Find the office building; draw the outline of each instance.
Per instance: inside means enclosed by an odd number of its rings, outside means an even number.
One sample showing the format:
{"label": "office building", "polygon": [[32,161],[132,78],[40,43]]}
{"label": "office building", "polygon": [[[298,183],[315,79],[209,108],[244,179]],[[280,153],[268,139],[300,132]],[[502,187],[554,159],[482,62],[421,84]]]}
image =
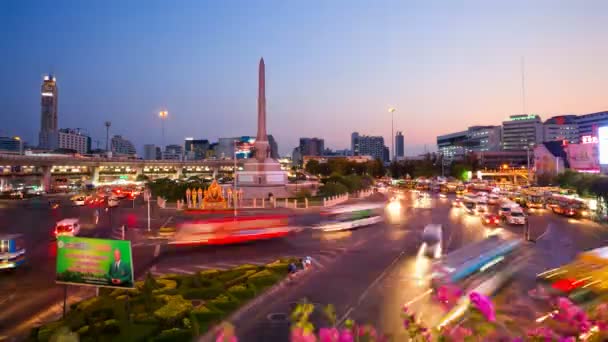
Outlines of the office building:
{"label": "office building", "polygon": [[143,159],[148,160],[155,160],[160,159],[159,153],[157,153],[157,148],[160,152],[160,148],[153,144],[145,144],[144,147],[144,154]]}
{"label": "office building", "polygon": [[88,136],[78,129],[61,129],[53,132],[49,131],[47,137],[47,142],[48,144],[46,148],[55,150],[59,149],[64,150],[71,150],[81,154],[87,154],[90,149],[91,140]]}
{"label": "office building", "polygon": [[467,137],[463,145],[466,153],[475,152],[500,151],[502,149],[501,142],[502,126],[470,126],[467,131]]}
{"label": "office building", "polygon": [[562,142],[565,141],[574,144],[578,143],[580,138],[579,131],[579,126],[576,115],[565,115],[561,116],[556,116],[546,120],[543,126],[543,142],[558,141]]}
{"label": "office building", "polygon": [[302,156],[320,156],[324,154],[325,148],[324,143],[324,139],[316,138],[300,138],[299,143],[299,149]]}
{"label": "office building", "polygon": [[384,139],[382,136],[371,136],[361,135],[357,132],[351,133],[351,145],[353,152],[354,156],[362,156],[367,155],[371,156],[375,159],[379,159],[386,162],[385,154],[385,150]]}
{"label": "office building", "polygon": [[383,157],[382,161],[385,163],[390,163],[390,151],[388,147],[387,146],[383,146]]}
{"label": "office building", "polygon": [[395,139],[395,160],[399,160],[403,159],[404,155],[404,137],[401,131],[397,131],[397,132],[394,139]]}
{"label": "office building", "polygon": [[186,138],[185,141],[185,150],[184,148],[185,159],[190,160],[201,160],[205,159],[207,151],[209,148],[209,141],[206,139],[200,139]]}
{"label": "office building", "polygon": [[117,155],[136,156],[136,150],[133,144],[128,140],[124,138],[120,135],[114,135],[111,140],[111,150],[113,154]]}
{"label": "office building", "polygon": [[437,136],[437,144],[438,152],[442,155],[444,159],[450,160],[459,159],[463,158],[465,153],[464,143],[468,138],[468,131],[461,131],[453,133]]}
{"label": "office building", "polygon": [[45,75],[41,87],[41,114],[39,138],[39,147],[47,149],[53,149],[53,143],[51,142],[52,136],[56,137],[58,129],[58,92],[56,78],[51,75]]}
{"label": "office building", "polygon": [[14,153],[23,154],[23,142],[20,137],[4,137],[0,136],[0,152],[4,153],[8,152],[10,153]]}
{"label": "office building", "polygon": [[165,160],[178,160],[178,161],[183,159],[183,147],[180,145],[167,145],[164,151],[163,152],[162,159]]}
{"label": "office building", "polygon": [[270,152],[271,156],[269,156],[273,159],[279,159],[278,146],[278,144],[274,138],[271,134],[267,135],[267,136],[270,148]]}
{"label": "office building", "polygon": [[528,149],[532,146],[543,141],[543,126],[540,117],[536,115],[519,114],[521,115],[511,115],[509,120],[503,122],[502,142],[504,151],[519,151]]}
{"label": "office building", "polygon": [[600,112],[582,115],[579,115],[576,119],[578,126],[579,136],[592,136],[597,137],[597,128],[604,126],[608,126],[608,111],[603,111],[605,112]]}

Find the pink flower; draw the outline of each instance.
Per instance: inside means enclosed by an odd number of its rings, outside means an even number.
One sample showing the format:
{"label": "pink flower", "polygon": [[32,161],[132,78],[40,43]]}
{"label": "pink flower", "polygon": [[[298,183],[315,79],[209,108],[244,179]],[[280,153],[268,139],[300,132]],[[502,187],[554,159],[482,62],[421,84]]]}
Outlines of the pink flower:
{"label": "pink flower", "polygon": [[354,342],[354,340],[355,340],[351,330],[347,329],[342,329],[340,333],[339,340],[337,341],[342,342]]}
{"label": "pink flower", "polygon": [[448,331],[448,336],[452,339],[450,340],[459,341],[463,341],[466,337],[471,336],[472,336],[473,332],[469,329],[464,327],[458,326]]}
{"label": "pink flower", "polygon": [[314,334],[310,332],[308,332],[301,328],[297,327],[291,330],[291,337],[290,341],[293,342],[316,342],[316,338]]}
{"label": "pink flower", "polygon": [[485,317],[488,321],[493,322],[496,320],[494,307],[490,299],[485,296],[475,292],[470,294],[469,298],[477,310],[479,310]]}
{"label": "pink flower", "polygon": [[319,331],[319,338],[320,342],[337,342],[339,338],[339,334],[338,329],[334,328],[321,328]]}

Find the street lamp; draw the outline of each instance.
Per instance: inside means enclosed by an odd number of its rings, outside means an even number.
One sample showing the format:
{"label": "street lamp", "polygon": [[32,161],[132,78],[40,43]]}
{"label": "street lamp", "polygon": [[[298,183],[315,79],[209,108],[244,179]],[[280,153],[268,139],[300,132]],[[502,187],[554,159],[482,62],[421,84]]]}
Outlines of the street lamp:
{"label": "street lamp", "polygon": [[394,145],[395,141],[394,132],[394,112],[397,110],[393,107],[390,107],[388,110],[389,113],[391,113],[391,145],[392,153],[393,157],[391,161],[395,159],[395,152]]}
{"label": "street lamp", "polygon": [[238,198],[237,183],[237,140],[234,140],[234,144],[233,163],[233,191],[233,202],[234,200],[233,208],[233,212],[234,218],[236,221],[237,213]]}
{"label": "street lamp", "polygon": [[[159,112],[159,118],[161,119],[161,123],[162,143],[162,149],[166,148],[165,147],[165,123],[164,123],[168,115],[168,111],[164,110]],[[163,158],[162,157],[162,150],[161,152],[161,159],[165,159]]]}

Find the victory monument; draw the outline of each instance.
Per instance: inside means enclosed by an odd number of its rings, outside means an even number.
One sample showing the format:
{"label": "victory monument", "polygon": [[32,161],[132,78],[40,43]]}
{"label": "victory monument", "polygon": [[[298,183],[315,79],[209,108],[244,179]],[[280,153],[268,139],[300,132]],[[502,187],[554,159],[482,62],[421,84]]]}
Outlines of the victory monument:
{"label": "victory monument", "polygon": [[259,63],[258,98],[257,133],[254,149],[255,156],[245,162],[243,171],[237,171],[237,184],[243,191],[245,198],[263,198],[267,197],[271,194],[276,197],[287,197],[288,193],[286,188],[287,180],[287,173],[281,170],[280,163],[270,157],[270,148],[267,135],[266,126],[265,70],[265,65],[262,57]]}

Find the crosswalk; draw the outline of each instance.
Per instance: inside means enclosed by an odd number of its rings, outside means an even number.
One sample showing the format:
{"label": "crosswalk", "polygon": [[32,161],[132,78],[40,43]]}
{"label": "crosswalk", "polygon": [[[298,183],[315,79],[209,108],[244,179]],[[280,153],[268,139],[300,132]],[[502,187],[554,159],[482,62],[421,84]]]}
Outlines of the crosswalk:
{"label": "crosswalk", "polygon": [[152,267],[149,271],[155,276],[161,276],[165,274],[186,274],[190,275],[202,271],[213,269],[223,270],[239,266],[245,264],[249,264],[261,266],[272,262],[278,259],[294,257],[303,258],[310,255],[313,265],[322,269],[326,269],[331,262],[348,251],[346,248],[338,247],[331,249],[308,253],[294,253],[294,255],[287,255],[283,254],[266,256],[246,259],[240,259],[216,261],[202,261],[197,263],[174,265],[176,264],[167,264],[162,262]]}

